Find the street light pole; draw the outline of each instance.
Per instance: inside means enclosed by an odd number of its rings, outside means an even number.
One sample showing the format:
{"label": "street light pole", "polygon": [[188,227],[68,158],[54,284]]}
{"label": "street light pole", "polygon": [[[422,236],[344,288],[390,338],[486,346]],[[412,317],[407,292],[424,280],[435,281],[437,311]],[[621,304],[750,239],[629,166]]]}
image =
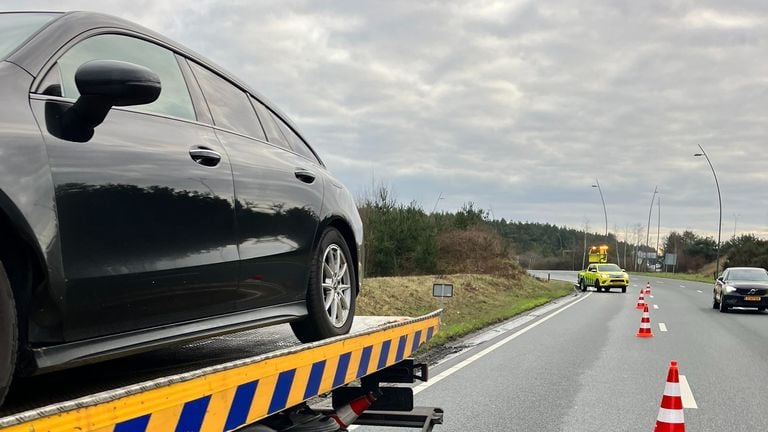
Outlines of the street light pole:
{"label": "street light pole", "polygon": [[722,204],[721,193],[717,176],[713,166],[710,159],[705,151],[700,144],[698,146],[702,152],[694,154],[695,157],[699,157],[704,156],[708,163],[711,169],[716,185],[718,195],[719,211],[718,234],[717,246],[716,253],[716,266],[715,279],[719,273],[720,249],[721,238],[722,218]]}
{"label": "street light pole", "polygon": [[432,214],[434,214],[438,205],[440,201],[444,199],[442,192],[440,192],[438,198],[437,198],[434,206],[432,212]]}
{"label": "street light pole", "polygon": [[599,182],[599,181],[596,177],[596,183],[591,186],[598,189],[601,199],[604,211],[605,223],[605,230],[606,244],[608,241],[608,226],[607,211],[605,202],[604,198]]}
{"label": "street light pole", "polygon": [[582,263],[582,267],[580,268],[584,269],[585,268],[586,254],[587,248],[586,250],[587,244],[587,233],[589,229],[589,224],[588,219],[586,222],[585,220],[584,237],[584,245]]}
{"label": "street light pole", "polygon": [[660,206],[660,194],[657,198],[658,217],[657,232],[656,252],[658,257],[659,244],[660,240],[660,227],[661,213]]}
{"label": "street light pole", "polygon": [[[649,244],[650,227],[652,211],[653,206],[656,195],[658,192],[658,186],[655,186],[655,187],[651,201],[649,211],[648,222],[647,227],[646,244],[645,242],[646,247],[650,247]],[[643,262],[645,263],[646,271],[648,266],[647,264],[647,260],[644,258]]]}

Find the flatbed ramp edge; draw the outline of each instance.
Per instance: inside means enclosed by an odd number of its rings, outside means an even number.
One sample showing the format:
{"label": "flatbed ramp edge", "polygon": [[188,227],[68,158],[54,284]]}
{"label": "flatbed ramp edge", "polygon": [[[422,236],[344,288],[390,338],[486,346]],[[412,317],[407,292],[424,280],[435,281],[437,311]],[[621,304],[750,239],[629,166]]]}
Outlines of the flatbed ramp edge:
{"label": "flatbed ramp edge", "polygon": [[0,432],[50,432],[71,431],[88,432],[134,432],[179,430],[190,431],[227,431],[254,423],[269,416],[398,363],[405,359],[433,337],[439,330],[441,310],[420,317],[404,319],[360,332],[308,344],[300,345],[189,372],[156,379],[11,415],[0,419]]}

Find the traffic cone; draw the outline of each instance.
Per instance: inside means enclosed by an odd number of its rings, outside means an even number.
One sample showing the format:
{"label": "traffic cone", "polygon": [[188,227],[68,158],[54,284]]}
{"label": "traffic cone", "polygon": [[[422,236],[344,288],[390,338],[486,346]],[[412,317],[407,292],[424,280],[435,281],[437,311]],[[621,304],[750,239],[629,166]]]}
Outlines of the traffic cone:
{"label": "traffic cone", "polygon": [[341,430],[347,430],[361,414],[373,404],[376,399],[375,393],[369,393],[352,400],[349,404],[337,409],[330,417],[336,421]]}
{"label": "traffic cone", "polygon": [[635,337],[648,338],[653,337],[653,336],[650,324],[650,318],[648,306],[649,305],[645,304],[643,312],[640,327]]}
{"label": "traffic cone", "polygon": [[655,427],[653,432],[685,432],[684,414],[679,381],[679,374],[677,362],[673,360],[670,365],[667,378]]}
{"label": "traffic cone", "polygon": [[651,295],[651,286],[649,280],[646,284],[645,293],[645,295]]}
{"label": "traffic cone", "polygon": [[641,288],[637,304],[636,305],[636,309],[643,310],[646,304],[644,298],[644,296],[643,289]]}

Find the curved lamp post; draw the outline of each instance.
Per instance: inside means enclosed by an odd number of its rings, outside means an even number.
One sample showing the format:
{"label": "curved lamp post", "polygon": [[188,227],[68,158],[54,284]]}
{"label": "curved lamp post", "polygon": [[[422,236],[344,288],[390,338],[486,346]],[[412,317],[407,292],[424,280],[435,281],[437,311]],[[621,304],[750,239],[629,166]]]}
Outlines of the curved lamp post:
{"label": "curved lamp post", "polygon": [[695,157],[699,157],[703,156],[707,161],[711,169],[712,173],[714,177],[717,190],[719,207],[718,237],[717,241],[716,258],[716,266],[715,279],[719,274],[720,248],[721,238],[722,216],[722,204],[721,193],[717,176],[713,166],[710,159],[705,151],[701,145],[698,146],[702,152],[694,154]]}
{"label": "curved lamp post", "polygon": [[600,186],[599,181],[596,177],[596,183],[591,186],[598,189],[601,199],[604,211],[605,223],[605,232],[606,242],[608,242],[608,226],[607,211],[605,202],[601,187]]}
{"label": "curved lamp post", "polygon": [[[646,243],[644,244],[648,247],[650,247],[649,243],[650,227],[652,211],[653,206],[655,198],[658,192],[658,186],[655,186],[650,205],[649,212],[647,228]],[[645,263],[645,269],[647,272],[648,263],[647,258],[644,258],[643,262]]]}

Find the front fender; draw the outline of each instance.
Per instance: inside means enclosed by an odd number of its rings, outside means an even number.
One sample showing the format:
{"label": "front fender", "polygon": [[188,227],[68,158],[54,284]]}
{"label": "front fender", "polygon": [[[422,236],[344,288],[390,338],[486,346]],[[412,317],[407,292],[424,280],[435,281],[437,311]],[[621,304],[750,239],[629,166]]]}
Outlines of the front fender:
{"label": "front fender", "polygon": [[0,108],[0,192],[0,209],[5,215],[13,229],[31,248],[43,273],[40,278],[48,282],[37,287],[35,293],[28,293],[23,305],[28,311],[30,342],[41,342],[59,339],[59,326],[61,318],[60,307],[64,297],[59,244],[54,190],[43,136],[30,108],[29,89],[33,78],[26,72],[11,62],[0,62],[0,99],[4,102]]}

